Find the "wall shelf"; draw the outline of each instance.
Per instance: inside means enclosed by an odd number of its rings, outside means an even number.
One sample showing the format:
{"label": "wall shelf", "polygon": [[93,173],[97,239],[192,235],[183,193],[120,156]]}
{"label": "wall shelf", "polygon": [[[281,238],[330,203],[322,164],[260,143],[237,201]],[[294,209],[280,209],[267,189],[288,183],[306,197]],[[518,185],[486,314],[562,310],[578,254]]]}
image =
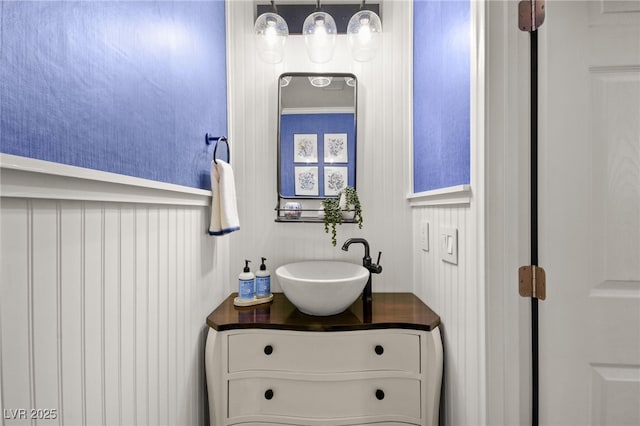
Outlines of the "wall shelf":
{"label": "wall shelf", "polygon": [[[324,219],[322,218],[303,217],[299,218],[292,218],[278,217],[273,221],[284,223],[324,223]],[[343,223],[357,223],[357,221],[353,219],[343,219]]]}
{"label": "wall shelf", "polygon": [[[275,209],[277,213],[275,220],[275,222],[290,223],[324,223],[324,217],[320,215],[323,211],[323,207],[317,208],[305,208],[295,211],[300,213],[300,217],[290,217],[285,214],[289,214],[293,211],[280,206],[280,199]],[[357,223],[357,219],[347,219],[343,218],[343,223]]]}

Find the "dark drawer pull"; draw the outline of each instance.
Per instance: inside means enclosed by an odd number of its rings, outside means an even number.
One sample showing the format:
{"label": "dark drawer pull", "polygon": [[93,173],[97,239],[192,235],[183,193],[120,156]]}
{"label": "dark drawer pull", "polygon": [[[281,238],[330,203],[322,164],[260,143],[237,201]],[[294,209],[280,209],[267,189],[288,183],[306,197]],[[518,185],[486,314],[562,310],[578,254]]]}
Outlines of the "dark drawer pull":
{"label": "dark drawer pull", "polygon": [[267,355],[271,355],[273,352],[273,347],[270,345],[268,345],[264,347],[264,353]]}
{"label": "dark drawer pull", "polygon": [[380,389],[377,389],[375,394],[377,399],[379,400],[383,400],[385,396],[384,391]]}
{"label": "dark drawer pull", "polygon": [[273,398],[274,394],[273,390],[271,389],[267,389],[269,390],[266,390],[264,395],[265,397],[265,399],[270,400]]}
{"label": "dark drawer pull", "polygon": [[382,355],[384,353],[384,349],[383,346],[379,345],[376,345],[375,348],[375,353],[378,355]]}

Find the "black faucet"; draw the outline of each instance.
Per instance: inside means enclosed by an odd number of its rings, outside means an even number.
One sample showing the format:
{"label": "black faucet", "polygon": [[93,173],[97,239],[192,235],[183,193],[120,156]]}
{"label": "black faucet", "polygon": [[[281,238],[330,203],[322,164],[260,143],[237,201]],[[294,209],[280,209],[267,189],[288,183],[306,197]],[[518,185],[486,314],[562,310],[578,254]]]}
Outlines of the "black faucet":
{"label": "black faucet", "polygon": [[368,242],[362,238],[350,238],[342,245],[342,250],[347,251],[350,245],[354,243],[359,243],[363,244],[365,252],[363,259],[363,266],[370,272],[368,280],[362,295],[363,302],[370,304],[372,301],[372,295],[371,274],[373,273],[378,274],[382,272],[382,266],[378,264],[380,263],[381,252],[379,252],[377,261],[374,265],[370,256],[370,250]]}

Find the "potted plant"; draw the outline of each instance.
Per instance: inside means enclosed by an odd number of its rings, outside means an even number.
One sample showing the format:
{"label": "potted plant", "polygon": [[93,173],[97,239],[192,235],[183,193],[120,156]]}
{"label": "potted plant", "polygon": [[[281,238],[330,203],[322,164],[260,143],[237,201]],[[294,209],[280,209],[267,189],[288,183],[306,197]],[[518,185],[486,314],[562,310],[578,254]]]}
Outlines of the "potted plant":
{"label": "potted plant", "polygon": [[360,229],[362,225],[363,220],[362,215],[362,210],[358,195],[356,189],[352,187],[345,187],[340,194],[340,207],[341,205],[343,219],[356,219]]}
{"label": "potted plant", "polygon": [[357,221],[359,228],[362,228],[363,219],[361,206],[356,189],[352,187],[346,187],[341,192],[337,198],[325,198],[322,202],[324,210],[324,229],[327,234],[331,229],[331,237],[332,245],[335,246],[337,241],[336,236],[336,226],[343,223],[343,219],[354,219]]}

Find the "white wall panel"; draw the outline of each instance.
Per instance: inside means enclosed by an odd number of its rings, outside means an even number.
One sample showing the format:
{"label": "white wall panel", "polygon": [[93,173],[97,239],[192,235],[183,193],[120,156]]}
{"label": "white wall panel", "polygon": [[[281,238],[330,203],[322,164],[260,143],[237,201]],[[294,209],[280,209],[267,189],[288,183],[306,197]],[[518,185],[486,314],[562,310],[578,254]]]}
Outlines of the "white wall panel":
{"label": "white wall panel", "polygon": [[[206,330],[206,317],[230,291],[228,283],[228,238],[217,239],[206,235],[210,209],[199,205],[147,204],[89,201],[57,200],[53,191],[49,199],[3,196],[0,209],[1,254],[0,343],[2,411],[34,408],[58,410],[57,418],[44,424],[204,424],[207,411],[204,366],[204,337]],[[30,420],[13,419],[3,415],[0,425],[31,424]]]}
{"label": "white wall panel", "polygon": [[[363,249],[353,245],[347,254],[339,248],[348,237],[360,236],[370,241],[373,259],[382,250],[383,273],[373,277],[373,291],[411,291],[411,213],[405,198],[410,179],[412,28],[412,1],[382,1],[381,6],[383,29],[382,46],[374,60],[368,63],[358,63],[351,58],[345,35],[339,35],[334,58],[326,64],[315,65],[308,60],[302,36],[294,35],[288,38],[285,59],[281,64],[273,65],[262,63],[255,53],[253,30],[254,18],[253,1],[227,1],[229,37],[229,63],[230,141],[237,188],[241,231],[230,235],[232,249],[231,276],[240,273],[244,258],[252,260],[253,271],[258,267],[260,257],[265,256],[272,274],[279,265],[296,260],[323,258],[361,262]],[[364,211],[364,226],[360,231],[355,224],[345,224],[338,227],[338,247],[333,247],[321,224],[274,223],[277,188],[277,166],[278,75],[285,72],[321,72],[353,72],[358,77],[358,154],[357,185]],[[275,277],[272,281],[275,290],[279,291]]]}
{"label": "white wall panel", "polygon": [[118,402],[120,406],[119,418],[120,424],[136,424],[136,367],[135,363],[136,357],[136,315],[135,251],[135,209],[130,206],[122,206],[120,210],[120,233],[121,261],[119,277],[119,300],[121,312],[120,319],[120,355],[119,364],[121,394]]}
{"label": "white wall panel", "polygon": [[35,383],[35,387],[32,391],[35,399],[35,404],[43,404],[43,407],[54,407],[58,404],[57,392],[58,371],[57,364],[57,322],[58,300],[56,296],[58,284],[57,263],[57,231],[56,206],[54,201],[34,201],[32,205],[32,218],[31,227],[32,249],[31,253],[32,259],[31,315],[32,351],[31,360]]}
{"label": "white wall panel", "polygon": [[[85,410],[84,397],[85,380],[84,367],[84,317],[83,258],[83,216],[80,202],[68,202],[64,210],[60,209],[60,223],[59,228],[60,246],[60,319],[61,349],[58,355],[62,365],[61,384],[61,392],[62,400],[59,404],[60,410],[60,424],[83,424]],[[2,213],[4,221],[5,209]]]}
{"label": "white wall panel", "polygon": [[87,204],[83,209],[84,220],[83,233],[83,305],[84,310],[82,320],[84,324],[83,341],[83,357],[84,383],[85,421],[89,424],[103,424],[105,419],[104,404],[104,361],[104,304],[104,294],[103,248],[104,243],[103,218],[103,207],[98,204]]}
{"label": "white wall panel", "polygon": [[[414,229],[420,229],[420,223],[427,220],[430,224],[429,252],[421,250],[417,232],[413,242],[415,267],[415,293],[440,315],[445,357],[444,394],[444,410],[440,411],[446,425],[481,424],[483,417],[483,349],[483,310],[480,302],[482,298],[481,280],[476,276],[476,264],[477,254],[475,246],[474,209],[468,206],[431,207],[415,208],[413,214]],[[458,264],[454,265],[441,260],[442,247],[440,240],[442,227],[454,227],[458,229]]]}
{"label": "white wall panel", "polygon": [[[30,231],[31,215],[24,214],[30,209],[30,202],[22,200],[10,209],[3,202],[1,227],[2,245],[1,257],[2,261],[2,309],[0,313],[2,317],[2,363],[3,383],[12,383],[10,390],[3,387],[3,409],[17,409],[32,406],[33,375],[31,358],[32,354],[32,312],[33,306],[31,302],[32,286],[30,256],[31,244]],[[13,238],[9,245],[9,237],[20,231],[22,238]]]}

